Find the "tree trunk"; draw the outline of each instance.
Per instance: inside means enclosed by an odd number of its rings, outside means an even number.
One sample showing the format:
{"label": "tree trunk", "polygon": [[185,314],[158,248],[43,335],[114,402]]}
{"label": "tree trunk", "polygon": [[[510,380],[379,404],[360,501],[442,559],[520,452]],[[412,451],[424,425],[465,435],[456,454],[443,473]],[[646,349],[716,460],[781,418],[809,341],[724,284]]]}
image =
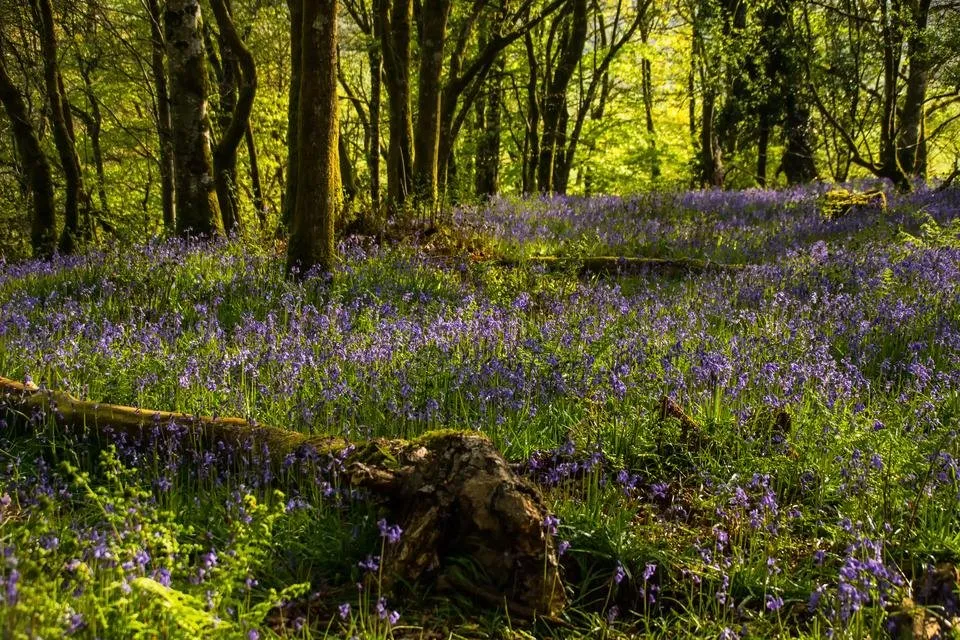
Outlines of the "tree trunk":
{"label": "tree trunk", "polygon": [[[772,128],[778,124],[782,125],[785,147],[778,174],[782,171],[791,185],[809,182],[817,178],[813,147],[813,131],[808,104],[809,96],[806,88],[808,83],[803,58],[803,45],[792,22],[792,0],[776,0],[761,12],[760,48],[767,54],[763,70],[770,88],[761,98],[760,113],[761,138],[765,135],[768,142]],[[766,171],[761,172],[758,165],[758,178],[763,177],[766,182]]]}
{"label": "tree trunk", "polygon": [[302,278],[315,267],[326,273],[332,272],[335,258],[334,225],[342,205],[338,146],[339,130],[337,109],[337,0],[302,0],[302,14],[301,79],[299,92],[298,163],[300,174],[287,257],[287,274]]}
{"label": "tree trunk", "polygon": [[561,135],[560,126],[564,120],[562,116],[567,107],[566,94],[570,81],[582,54],[586,40],[588,17],[587,0],[572,0],[572,11],[568,28],[568,34],[563,43],[558,63],[552,78],[548,84],[544,101],[543,120],[543,128],[537,174],[538,190],[542,193],[550,193],[554,191],[554,167],[557,155],[563,148],[558,146]]}
{"label": "tree trunk", "polygon": [[80,164],[69,122],[69,108],[61,82],[58,60],[58,51],[52,6],[50,0],[31,0],[31,5],[39,33],[43,62],[44,85],[50,113],[55,145],[62,165],[65,181],[65,213],[64,226],[58,245],[59,251],[66,254],[74,252],[78,241],[82,239],[80,225],[81,206],[87,206]]}
{"label": "tree trunk", "polygon": [[262,185],[262,181],[259,164],[259,159],[254,135],[253,134],[252,126],[248,121],[244,136],[247,153],[250,166],[249,170],[253,196],[253,204],[258,220],[259,225],[261,232],[266,231],[267,223],[267,212]]}
{"label": "tree trunk", "polygon": [[[367,151],[368,168],[370,175],[370,195],[372,212],[379,211],[381,187],[380,180],[381,114],[381,93],[383,69],[382,57],[379,43],[372,43],[368,51],[368,62],[371,80],[369,115],[369,147]],[[376,30],[379,25],[374,20],[374,38],[380,38]]]}
{"label": "tree trunk", "polygon": [[349,151],[344,137],[342,135],[338,137],[338,161],[343,193],[346,201],[349,202],[356,196],[357,192],[355,172],[349,156]]}
{"label": "tree trunk", "polygon": [[90,114],[77,110],[84,123],[85,128],[89,137],[97,178],[97,194],[100,205],[100,214],[109,215],[109,207],[106,192],[106,182],[104,162],[101,141],[102,124],[103,120],[99,102],[93,90],[93,86],[90,74],[90,68],[82,60],[78,64],[81,77],[84,83],[85,93],[90,109]]}
{"label": "tree trunk", "polygon": [[202,35],[202,23],[199,0],[166,0],[164,16],[170,89],[177,211],[177,231],[179,235],[219,235],[223,233],[223,224],[215,186],[210,136],[204,47]]}
{"label": "tree trunk", "polygon": [[762,187],[766,187],[767,183],[767,171],[768,161],[769,139],[771,127],[769,120],[771,120],[767,114],[761,114],[760,117],[757,146],[757,165],[755,178],[758,186]]}
{"label": "tree trunk", "polygon": [[438,190],[437,182],[440,127],[441,79],[447,24],[452,4],[451,0],[424,0],[421,11],[421,23],[420,60],[418,78],[418,108],[414,148],[413,186],[418,204],[433,208],[437,200]]}
{"label": "tree trunk", "polygon": [[286,0],[291,19],[290,36],[291,66],[288,104],[287,151],[287,163],[286,186],[282,202],[281,227],[288,229],[291,227],[299,182],[299,172],[297,147],[299,136],[299,117],[300,87],[302,74],[301,65],[302,60],[303,0]]}
{"label": "tree trunk", "polygon": [[375,15],[379,25],[384,71],[384,77],[388,95],[389,122],[388,185],[388,194],[391,208],[401,208],[412,190],[413,170],[413,131],[410,92],[410,35],[413,0],[375,0],[376,9]]}
{"label": "tree trunk", "polygon": [[26,175],[33,201],[33,215],[31,223],[31,245],[35,257],[46,259],[52,256],[56,247],[56,232],[54,194],[53,184],[49,162],[43,151],[35,129],[30,121],[27,107],[22,94],[14,84],[6,69],[2,38],[0,38],[0,100],[10,120],[16,148],[21,164]]}
{"label": "tree trunk", "polygon": [[257,88],[256,68],[254,58],[241,39],[234,26],[228,0],[210,0],[220,32],[224,84],[221,93],[221,100],[230,95],[236,95],[235,105],[232,99],[222,106],[221,137],[213,152],[217,196],[221,207],[224,225],[227,231],[240,229],[240,222],[236,180],[237,151],[249,127],[249,123]]}
{"label": "tree trunk", "polygon": [[555,126],[554,132],[553,149],[552,193],[566,195],[571,165],[566,164],[566,151],[568,144],[569,105],[565,94],[564,99],[560,110],[559,119]]}
{"label": "tree trunk", "polygon": [[[786,97],[786,110],[784,122],[785,148],[783,157],[781,161],[781,167],[789,185],[805,184],[817,179],[818,173],[814,157],[813,138],[813,127],[810,111],[800,95],[792,95],[788,93]],[[802,91],[802,82],[795,85],[795,92]]]}
{"label": "tree trunk", "polygon": [[906,174],[923,179],[926,179],[925,103],[931,68],[930,54],[926,36],[929,8],[929,0],[913,0],[907,3],[910,8],[911,27],[907,42],[907,54],[909,66],[905,96],[903,103],[898,150],[901,166]]}
{"label": "tree trunk", "polygon": [[526,127],[525,134],[525,152],[523,160],[522,191],[523,195],[529,195],[534,193],[536,189],[536,168],[540,153],[539,142],[540,108],[538,93],[539,66],[535,52],[533,38],[528,32],[525,36],[525,44],[528,66]]}
{"label": "tree trunk", "polygon": [[159,168],[161,184],[161,194],[164,229],[171,234],[175,229],[176,223],[175,202],[174,159],[170,102],[165,64],[165,43],[160,5],[158,0],[147,0],[151,33],[151,64],[156,94],[156,119],[159,142]]}
{"label": "tree trunk", "polygon": [[475,186],[476,195],[485,199],[498,194],[499,186],[502,108],[503,95],[503,78],[505,61],[502,55],[497,62],[492,76],[488,78],[486,95],[478,103],[478,129],[480,137],[477,147]]}
{"label": "tree trunk", "polygon": [[[643,58],[641,62],[641,70],[644,108],[647,134],[650,156],[650,172],[651,180],[656,181],[661,176],[661,170],[656,138],[656,132],[654,122],[653,111],[652,71],[651,62],[648,58]],[[643,40],[646,42],[646,35]]]}
{"label": "tree trunk", "polygon": [[[716,94],[714,90],[708,86],[704,86],[704,90],[701,102],[702,111],[700,129],[700,181],[703,186],[723,187],[724,175],[722,163],[722,154],[715,130],[715,112]],[[704,73],[704,84],[711,82],[705,79]]]}
{"label": "tree trunk", "polygon": [[[390,522],[398,522],[404,532],[397,544],[386,547],[384,587],[417,581],[446,584],[493,607],[507,606],[510,614],[526,618],[560,614],[566,603],[564,587],[559,574],[556,542],[547,525],[549,513],[538,490],[526,480],[518,477],[492,443],[482,435],[449,431],[428,433],[415,440],[376,440],[355,446],[340,438],[310,436],[272,427],[254,426],[239,418],[209,418],[83,401],[61,392],[40,390],[36,387],[0,377],[0,415],[19,427],[22,416],[55,415],[59,426],[94,445],[122,438],[129,444],[148,443],[156,426],[175,424],[186,432],[179,446],[231,452],[250,451],[263,452],[262,463],[274,468],[276,478],[289,475],[291,461],[306,473],[320,473],[310,461],[331,454],[343,462],[338,472],[341,483],[368,491],[390,511]],[[469,558],[480,581],[466,583],[455,569],[457,559]],[[311,13],[312,0],[305,0],[305,14]]]}
{"label": "tree trunk", "polygon": [[900,163],[897,146],[897,102],[900,60],[900,53],[903,39],[899,15],[894,15],[886,1],[880,3],[881,11],[881,23],[883,70],[883,79],[882,106],[880,128],[880,148],[879,155],[880,165],[876,173],[878,177],[889,179],[900,192],[911,191],[911,185]]}

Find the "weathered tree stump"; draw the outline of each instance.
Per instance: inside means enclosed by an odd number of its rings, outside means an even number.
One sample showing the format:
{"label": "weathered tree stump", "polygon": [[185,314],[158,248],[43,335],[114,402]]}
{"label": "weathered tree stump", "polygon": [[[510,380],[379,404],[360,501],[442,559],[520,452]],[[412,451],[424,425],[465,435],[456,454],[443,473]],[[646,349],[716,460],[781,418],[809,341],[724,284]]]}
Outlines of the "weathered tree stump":
{"label": "weathered tree stump", "polygon": [[[438,580],[497,606],[508,605],[511,614],[524,617],[557,615],[567,602],[559,572],[555,542],[544,525],[549,513],[536,487],[514,473],[490,441],[479,434],[448,431],[430,433],[413,440],[372,440],[350,449],[344,439],[312,436],[288,430],[251,424],[239,418],[202,417],[84,401],[60,391],[52,391],[0,377],[0,414],[27,417],[42,412],[55,418],[59,428],[109,441],[121,435],[137,440],[150,430],[172,422],[188,430],[196,447],[212,447],[218,444],[266,451],[270,463],[280,470],[288,456],[312,448],[320,452],[349,451],[343,461],[343,476],[353,486],[365,489],[380,501],[404,531],[398,544],[388,546],[388,579],[407,582]],[[477,580],[465,581],[449,570],[450,559],[467,559],[476,569]]]}

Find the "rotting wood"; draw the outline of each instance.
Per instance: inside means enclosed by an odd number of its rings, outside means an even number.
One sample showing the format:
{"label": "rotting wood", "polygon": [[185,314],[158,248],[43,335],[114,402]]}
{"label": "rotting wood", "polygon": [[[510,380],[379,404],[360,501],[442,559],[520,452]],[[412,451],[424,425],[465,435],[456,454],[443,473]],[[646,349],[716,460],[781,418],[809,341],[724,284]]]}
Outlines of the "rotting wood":
{"label": "rotting wood", "polygon": [[692,258],[675,258],[671,259],[616,256],[571,257],[554,256],[537,256],[521,259],[500,258],[493,262],[499,266],[508,267],[517,267],[525,265],[542,266],[551,272],[567,269],[575,269],[579,275],[595,274],[606,275],[654,273],[658,275],[681,275],[691,273],[714,273],[744,270],[748,265],[722,263]]}
{"label": "rotting wood", "polygon": [[[404,532],[398,544],[387,546],[388,583],[437,580],[439,584],[456,585],[458,581],[444,578],[450,558],[468,558],[488,583],[472,585],[489,595],[490,604],[507,605],[511,614],[519,617],[554,616],[563,609],[567,601],[559,572],[555,542],[543,525],[549,513],[537,488],[514,473],[490,441],[479,434],[439,430],[412,440],[375,440],[363,443],[346,456],[342,478],[378,497]],[[318,437],[273,427],[252,424],[240,418],[206,417],[84,401],[64,392],[50,390],[0,377],[0,415],[32,416],[39,412],[56,416],[57,423],[69,431],[109,441],[121,434],[137,440],[157,426],[173,422],[189,430],[198,447],[211,447],[221,442],[241,448],[253,444],[258,450],[267,449],[270,461],[279,468],[288,454],[312,447],[319,451],[346,450],[350,443],[340,438]]]}

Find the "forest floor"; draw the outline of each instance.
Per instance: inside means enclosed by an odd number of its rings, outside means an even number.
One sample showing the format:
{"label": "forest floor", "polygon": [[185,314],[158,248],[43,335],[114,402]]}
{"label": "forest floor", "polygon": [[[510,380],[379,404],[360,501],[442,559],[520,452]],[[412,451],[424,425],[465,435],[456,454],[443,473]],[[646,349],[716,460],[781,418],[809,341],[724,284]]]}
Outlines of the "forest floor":
{"label": "forest floor", "polygon": [[[390,582],[389,548],[404,533],[369,495],[338,481],[337,455],[318,461],[316,476],[277,473],[258,452],[194,446],[176,425],[156,424],[149,445],[61,429],[56,411],[28,416],[11,413],[15,398],[0,398],[0,637],[201,637],[520,638],[539,637],[802,638],[958,637],[960,532],[960,190],[890,195],[888,211],[862,207],[830,220],[821,214],[822,188],[784,191],[693,192],[624,198],[507,200],[455,211],[448,229],[425,239],[381,247],[364,238],[346,238],[336,274],[285,281],[282,257],[241,239],[206,245],[171,241],[42,262],[0,263],[0,375],[98,402],[249,420],[360,443],[376,437],[413,438],[439,428],[483,433],[540,490],[553,515],[543,525],[558,547],[568,604],[563,614],[530,621],[457,589]],[[607,269],[599,275],[579,268],[598,255],[746,265],[735,269]],[[666,396],[695,423],[696,434],[661,410]],[[444,570],[470,583],[476,566],[455,563]],[[567,266],[547,269],[540,256],[561,257]]]}

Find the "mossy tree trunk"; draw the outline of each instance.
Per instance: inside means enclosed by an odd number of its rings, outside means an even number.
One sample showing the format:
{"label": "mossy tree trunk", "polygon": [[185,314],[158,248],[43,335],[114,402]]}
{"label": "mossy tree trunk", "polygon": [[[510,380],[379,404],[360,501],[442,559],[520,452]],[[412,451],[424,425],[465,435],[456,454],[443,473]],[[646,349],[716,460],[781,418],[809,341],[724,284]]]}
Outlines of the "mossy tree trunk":
{"label": "mossy tree trunk", "polygon": [[28,182],[32,198],[33,210],[31,225],[31,243],[34,255],[40,258],[48,258],[53,255],[56,245],[54,190],[49,162],[41,147],[37,133],[30,119],[24,97],[9,75],[4,62],[3,39],[0,37],[0,100],[10,120],[17,152]]}
{"label": "mossy tree trunk", "polygon": [[326,273],[332,271],[335,257],[334,238],[334,224],[342,205],[342,196],[339,166],[337,99],[337,0],[302,0],[302,38],[297,149],[299,173],[287,259],[287,274],[301,277],[315,267]]}
{"label": "mossy tree trunk", "polygon": [[204,44],[202,34],[202,20],[199,0],[166,0],[164,15],[170,88],[172,136],[174,156],[176,201],[177,207],[176,227],[178,235],[221,235],[224,229],[215,184],[210,136]]}

